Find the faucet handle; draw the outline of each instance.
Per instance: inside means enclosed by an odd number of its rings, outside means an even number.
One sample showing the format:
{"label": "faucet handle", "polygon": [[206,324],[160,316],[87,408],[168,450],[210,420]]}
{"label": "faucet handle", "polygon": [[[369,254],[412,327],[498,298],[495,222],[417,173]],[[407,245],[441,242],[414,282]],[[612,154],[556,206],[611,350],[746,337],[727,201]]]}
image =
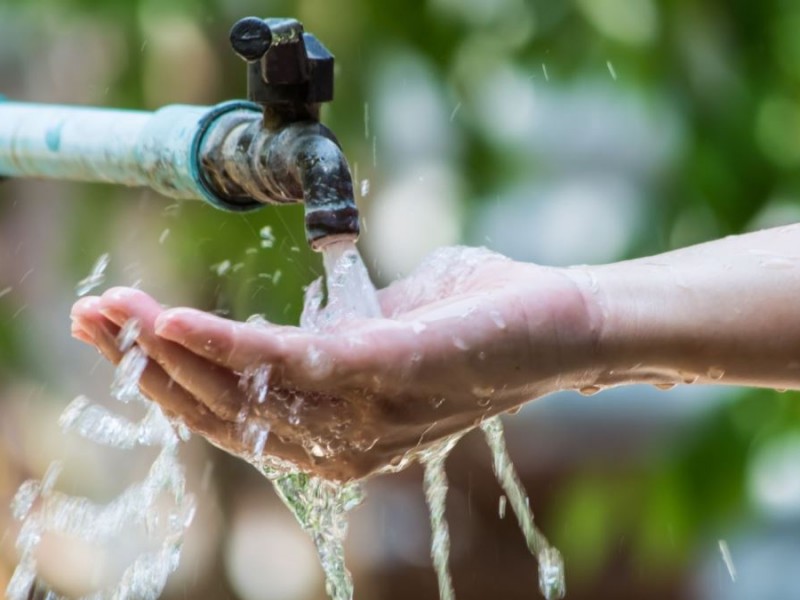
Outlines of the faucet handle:
{"label": "faucet handle", "polygon": [[236,22],[230,33],[230,39],[234,52],[248,62],[248,98],[266,108],[274,108],[283,113],[304,114],[302,106],[315,105],[333,100],[333,55],[312,35],[304,32],[303,25],[295,19],[263,19],[255,17],[248,17]]}

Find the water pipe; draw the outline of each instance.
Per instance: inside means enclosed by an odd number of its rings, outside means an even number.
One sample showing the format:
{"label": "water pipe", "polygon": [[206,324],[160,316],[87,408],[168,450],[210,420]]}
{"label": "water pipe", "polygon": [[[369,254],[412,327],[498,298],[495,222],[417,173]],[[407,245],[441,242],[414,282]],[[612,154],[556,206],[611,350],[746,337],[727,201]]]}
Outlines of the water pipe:
{"label": "water pipe", "polygon": [[304,203],[307,241],[316,251],[332,241],[358,238],[359,227],[350,169],[334,134],[319,122],[320,105],[333,99],[333,55],[312,35],[304,32],[302,24],[292,19],[264,19],[248,17],[236,23],[229,34],[233,50],[248,63],[248,101],[229,101],[210,107],[173,105],[151,112],[13,102],[0,98],[0,177],[33,177],[150,187],[163,195],[179,199],[201,199],[228,211],[244,211],[270,204]]}

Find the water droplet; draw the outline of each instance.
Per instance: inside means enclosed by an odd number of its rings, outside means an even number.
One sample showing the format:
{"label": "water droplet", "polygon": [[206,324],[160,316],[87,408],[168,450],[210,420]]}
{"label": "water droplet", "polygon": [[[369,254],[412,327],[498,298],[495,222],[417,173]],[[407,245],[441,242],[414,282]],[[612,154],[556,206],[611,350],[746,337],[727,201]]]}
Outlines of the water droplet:
{"label": "water droplet", "polygon": [[586,386],[580,389],[579,393],[585,396],[590,396],[595,394],[601,391],[602,387],[595,385],[589,385],[591,386]]}
{"label": "water droplet", "polygon": [[459,337],[455,337],[454,336],[453,341],[454,346],[460,350],[464,351],[469,350],[469,346],[466,341]]}
{"label": "water droplet", "polygon": [[606,62],[609,73],[614,81],[618,80],[617,79],[617,74],[615,69],[611,61],[610,60],[606,61]]}
{"label": "water droplet", "polygon": [[165,242],[170,233],[170,229],[169,228],[165,228],[161,233],[157,242],[161,245]]}
{"label": "water droplet", "polygon": [[430,403],[433,408],[437,409],[441,407],[444,403],[446,399],[443,397],[434,397],[430,399]]}
{"label": "water droplet", "polygon": [[334,366],[331,357],[326,353],[312,344],[307,347],[305,355],[304,365],[308,375],[315,380],[321,380],[329,376],[333,371]]}
{"label": "water droplet", "polygon": [[719,549],[724,563],[731,578],[732,582],[736,583],[737,573],[728,544],[725,539],[720,539],[718,542]]}
{"label": "water droplet", "polygon": [[566,591],[563,560],[557,549],[551,547],[547,547],[539,553],[538,557],[539,563],[539,584],[541,592],[547,600],[554,600],[565,597]]}
{"label": "water droplet", "polygon": [[491,309],[488,314],[491,319],[498,329],[505,330],[507,325],[502,315],[499,310],[495,309]]}
{"label": "water droplet", "polygon": [[260,229],[259,233],[260,239],[260,244],[261,248],[272,248],[274,244],[275,240],[274,235],[270,226],[265,226]]}
{"label": "water droplet", "polygon": [[370,181],[367,179],[363,179],[360,184],[360,188],[361,196],[363,197],[367,197],[369,193],[370,189]]}
{"label": "water droplet", "polygon": [[699,376],[695,374],[686,372],[681,372],[680,377],[684,384],[690,385],[696,383],[699,378]]}
{"label": "water droplet", "polygon": [[269,326],[271,325],[262,314],[254,314],[246,319],[246,323],[261,326]]}
{"label": "water droplet", "polygon": [[716,366],[712,366],[707,373],[708,377],[716,381],[720,380],[724,376],[725,370],[720,367]]}
{"label": "water droplet", "polygon": [[676,383],[658,383],[653,385],[658,389],[663,391],[667,391],[672,389],[676,387]]}
{"label": "water droplet", "polygon": [[473,386],[472,391],[473,395],[479,398],[490,398],[494,394],[495,390],[492,386]]}
{"label": "water droplet", "polygon": [[76,290],[77,297],[84,296],[104,282],[106,269],[110,261],[109,253],[104,253],[96,261],[89,275],[77,283]]}
{"label": "water droplet", "polygon": [[498,510],[499,518],[504,519],[506,513],[507,499],[505,495],[501,495],[499,499]]}
{"label": "water droplet", "polygon": [[211,266],[211,270],[215,272],[219,276],[223,276],[230,271],[231,267],[231,261],[226,259],[222,261]]}

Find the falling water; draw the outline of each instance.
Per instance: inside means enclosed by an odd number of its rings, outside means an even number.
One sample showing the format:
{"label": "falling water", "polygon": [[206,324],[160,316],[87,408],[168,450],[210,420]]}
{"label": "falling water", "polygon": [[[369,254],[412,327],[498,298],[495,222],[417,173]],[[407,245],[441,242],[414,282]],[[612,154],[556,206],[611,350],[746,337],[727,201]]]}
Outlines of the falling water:
{"label": "falling water", "polygon": [[[273,481],[280,496],[315,542],[326,576],[326,588],[330,597],[336,600],[350,600],[352,596],[352,582],[344,563],[343,543],[346,531],[346,513],[360,503],[363,497],[361,487],[355,483],[342,485],[305,474],[262,466],[262,470]],[[350,243],[336,243],[325,248],[323,254],[327,287],[327,301],[324,307],[321,281],[314,282],[307,290],[301,326],[316,331],[332,330],[348,318],[382,316],[376,293],[356,247]],[[565,596],[563,561],[558,551],[551,546],[535,526],[526,495],[506,449],[502,426],[498,418],[492,418],[481,424],[493,457],[494,471],[516,516],[531,551],[538,559],[540,588],[545,598],[552,600]],[[417,455],[424,468],[424,492],[430,515],[432,533],[431,555],[438,580],[441,600],[454,600],[455,594],[448,566],[450,545],[448,528],[445,516],[445,505],[448,486],[445,469],[446,458],[462,435],[458,434],[445,439]]]}
{"label": "falling water", "polygon": [[[100,505],[86,498],[68,496],[54,489],[60,470],[60,463],[52,463],[42,481],[29,480],[20,487],[12,503],[12,515],[22,523],[17,541],[20,560],[6,591],[9,600],[25,600],[37,583],[36,549],[47,534],[58,534],[78,538],[97,546],[117,544],[129,526],[140,527],[153,549],[142,552],[124,572],[116,586],[90,594],[85,600],[100,600],[104,598],[154,600],[160,596],[169,575],[177,569],[184,535],[194,516],[195,499],[185,491],[185,474],[177,456],[179,442],[188,440],[189,430],[180,423],[171,423],[157,405],[146,400],[138,391],[138,380],[148,360],[136,346],[130,347],[137,325],[129,322],[123,329],[119,342],[121,348],[129,348],[116,370],[113,391],[114,398],[123,402],[139,402],[147,412],[139,422],[130,421],[80,395],[66,408],[60,419],[62,429],[79,435],[98,444],[123,449],[145,446],[161,448],[143,481],[133,484],[108,504]],[[165,495],[171,499],[171,505],[165,512],[160,501]]]}
{"label": "falling water", "polygon": [[562,557],[556,548],[551,546],[542,533],[536,528],[527,496],[506,448],[502,424],[498,416],[483,422],[481,426],[493,456],[493,470],[515,514],[529,549],[539,562],[539,584],[541,592],[547,600],[551,600],[564,597],[566,592]]}
{"label": "falling water", "polygon": [[457,435],[448,438],[427,450],[419,457],[424,467],[424,492],[429,511],[432,535],[431,540],[431,555],[438,581],[440,600],[454,600],[455,595],[449,568],[450,539],[448,525],[445,517],[446,501],[448,486],[445,468],[445,460],[461,436]]}
{"label": "falling water", "polygon": [[[272,482],[279,496],[314,542],[325,574],[327,594],[334,600],[351,600],[353,595],[352,578],[345,565],[344,544],[347,528],[347,513],[360,504],[363,498],[362,486],[358,482],[338,483],[297,471],[289,466],[264,465],[255,455],[254,462]],[[358,251],[351,242],[330,244],[322,251],[326,275],[327,302],[324,307],[321,281],[316,281],[308,288],[301,323],[303,328],[322,332],[334,328],[344,320],[356,317],[377,317],[381,315],[376,293]],[[298,409],[299,397],[292,405],[290,420],[299,423]],[[265,378],[259,392],[263,398],[268,384]],[[310,358],[315,358],[315,348],[309,348]]]}
{"label": "falling water", "polygon": [[317,549],[325,576],[328,596],[333,600],[351,600],[353,595],[353,586],[351,576],[345,565],[344,544],[347,528],[347,513],[360,504],[363,499],[363,492],[360,484],[353,482],[341,484],[303,473],[288,474],[267,468],[262,471],[271,479],[279,496],[297,519],[301,526],[311,537]]}

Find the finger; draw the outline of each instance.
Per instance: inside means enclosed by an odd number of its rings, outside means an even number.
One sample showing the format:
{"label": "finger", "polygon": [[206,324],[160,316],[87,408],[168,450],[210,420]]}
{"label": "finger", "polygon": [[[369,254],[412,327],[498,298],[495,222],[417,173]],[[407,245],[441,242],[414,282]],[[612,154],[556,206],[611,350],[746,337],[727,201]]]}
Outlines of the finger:
{"label": "finger", "polygon": [[316,335],[304,332],[297,328],[270,325],[242,323],[222,318],[197,310],[186,308],[166,310],[158,319],[156,325],[156,333],[163,338],[177,343],[197,354],[217,364],[238,372],[244,372],[247,368],[260,364],[283,364],[286,358],[313,345]]}
{"label": "finger", "polygon": [[100,312],[118,326],[122,326],[132,318],[138,320],[140,331],[136,339],[139,346],[162,367],[168,375],[223,420],[235,421],[242,407],[242,394],[238,388],[239,377],[228,371],[210,363],[179,345],[159,337],[154,332],[154,322],[162,310],[161,306],[144,292],[127,288],[115,288],[105,293],[100,301]]}
{"label": "finger", "polygon": [[[209,426],[208,411],[198,403],[183,389],[168,377],[164,371],[155,363],[148,361],[148,365],[143,372],[139,384],[145,395],[160,405],[169,416],[182,418],[188,426],[203,433],[219,433],[218,429]],[[89,333],[99,351],[113,364],[118,364],[122,358],[123,354],[119,349],[116,341],[119,327],[105,319],[88,319],[84,317],[78,317],[77,321],[80,327]]]}
{"label": "finger", "polygon": [[[191,393],[173,380],[162,367],[150,360],[141,377],[139,384],[142,391],[147,397],[158,404],[169,418],[179,418],[194,432],[201,435],[218,447],[236,456],[252,461],[260,459],[251,454],[253,447],[253,434],[246,424],[232,424],[224,421],[211,412],[204,404],[197,401]],[[118,326],[106,319],[100,320],[89,320],[78,317],[78,322],[93,338],[98,349],[112,363],[118,363],[122,357],[117,345]],[[277,436],[268,436],[263,451],[265,455],[273,455],[302,466],[308,463],[308,456],[301,446],[284,442]]]}

